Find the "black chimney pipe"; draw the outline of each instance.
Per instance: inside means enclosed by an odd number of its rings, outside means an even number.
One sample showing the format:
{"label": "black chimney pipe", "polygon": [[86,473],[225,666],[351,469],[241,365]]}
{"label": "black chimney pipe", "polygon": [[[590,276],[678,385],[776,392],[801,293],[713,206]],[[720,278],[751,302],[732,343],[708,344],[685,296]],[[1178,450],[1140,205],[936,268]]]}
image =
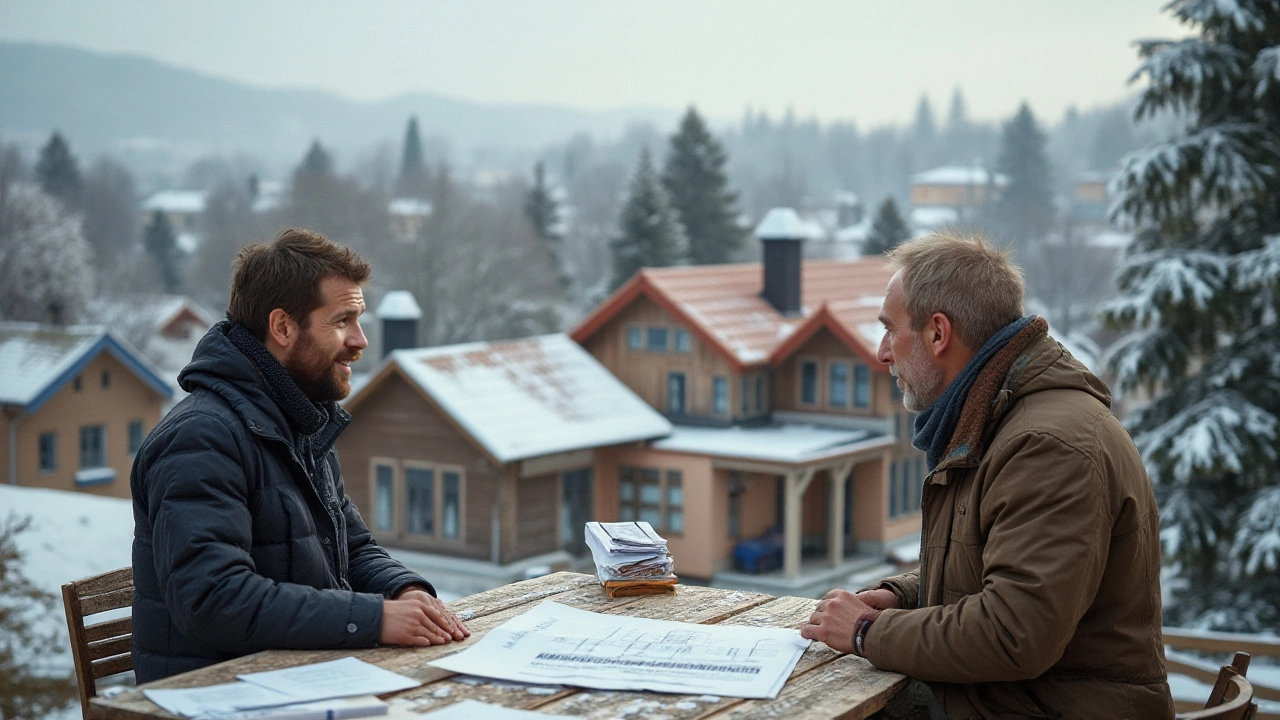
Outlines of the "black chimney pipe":
{"label": "black chimney pipe", "polygon": [[382,323],[382,358],[387,357],[392,351],[400,349],[410,349],[418,347],[417,328],[422,313],[412,294],[407,291],[391,291],[384,296],[375,314]]}
{"label": "black chimney pipe", "polygon": [[763,244],[763,288],[762,297],[784,316],[798,315],[801,309],[802,243],[807,234],[806,227],[792,208],[776,208],[769,211],[754,232]]}

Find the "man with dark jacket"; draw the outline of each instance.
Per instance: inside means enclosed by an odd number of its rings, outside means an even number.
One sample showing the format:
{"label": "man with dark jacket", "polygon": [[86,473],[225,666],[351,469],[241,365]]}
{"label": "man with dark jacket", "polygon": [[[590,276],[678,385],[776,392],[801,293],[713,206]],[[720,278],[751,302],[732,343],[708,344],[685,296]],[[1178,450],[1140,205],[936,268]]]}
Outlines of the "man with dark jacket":
{"label": "man with dark jacket", "polygon": [[350,365],[368,344],[357,320],[365,308],[361,286],[369,278],[370,266],[353,252],[309,231],[284,230],[272,244],[244,247],[236,257],[227,318],[207,332],[178,381],[189,394],[149,434],[136,456],[131,475],[135,528],[132,656],[138,682],[147,682],[264,649],[362,648],[382,644],[422,646],[464,639],[470,633],[436,597],[433,585],[388,556],[377,544],[345,492],[333,443],[351,419],[336,403],[350,392]]}
{"label": "man with dark jacket", "polygon": [[895,269],[879,316],[886,330],[878,355],[896,377],[908,409],[917,412],[912,443],[925,452],[929,472],[923,489],[920,570],[884,580],[875,588],[856,593],[833,589],[820,603],[801,634],[928,683],[947,718],[1172,718],[1174,713],[1165,667],[1161,629],[1160,562],[1157,509],[1150,483],[1133,442],[1110,411],[1107,387],[1050,337],[1044,319],[1022,316],[1023,279],[1007,255],[974,238],[935,235],[902,245],[889,255]]}

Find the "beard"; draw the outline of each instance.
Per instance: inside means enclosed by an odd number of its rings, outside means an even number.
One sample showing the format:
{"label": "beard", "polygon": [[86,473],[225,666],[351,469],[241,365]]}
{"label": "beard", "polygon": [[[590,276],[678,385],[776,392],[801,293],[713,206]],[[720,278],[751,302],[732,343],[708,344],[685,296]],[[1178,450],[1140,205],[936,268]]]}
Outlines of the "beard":
{"label": "beard", "polygon": [[350,375],[339,370],[338,361],[353,362],[361,357],[360,350],[345,350],[335,355],[325,352],[316,342],[308,330],[303,330],[297,346],[282,365],[303,393],[313,402],[335,402],[346,397],[351,392]]}
{"label": "beard", "polygon": [[902,389],[904,406],[911,412],[922,412],[938,399],[945,389],[943,371],[929,364],[924,357],[923,343],[918,341],[911,344],[911,351],[909,355],[899,359],[890,369],[890,374],[897,378]]}

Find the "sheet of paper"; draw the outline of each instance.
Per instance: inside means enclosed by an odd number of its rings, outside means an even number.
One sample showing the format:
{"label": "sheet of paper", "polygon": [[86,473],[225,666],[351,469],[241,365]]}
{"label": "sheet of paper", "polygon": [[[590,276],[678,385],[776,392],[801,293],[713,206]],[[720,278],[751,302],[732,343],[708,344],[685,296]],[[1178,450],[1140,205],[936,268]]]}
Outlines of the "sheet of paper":
{"label": "sheet of paper", "polygon": [[[352,657],[337,660],[293,667],[279,670],[239,675],[239,679],[258,685],[294,698],[291,702],[301,702],[359,695],[376,695],[393,692],[419,686],[422,682],[383,669]],[[237,706],[243,710],[261,706],[241,703]]]}
{"label": "sheet of paper", "polygon": [[524,682],[565,684],[600,689],[647,690],[687,694],[704,694],[748,698],[775,698],[809,643],[792,629],[691,624],[593,613],[546,601],[487,633],[480,641],[466,650],[428,664],[456,672]]}
{"label": "sheet of paper", "polygon": [[262,707],[296,702],[291,696],[262,686],[241,682],[236,682],[203,687],[172,689],[150,689],[142,691],[147,698],[170,713],[187,717],[195,717],[228,714],[250,702],[250,706]]}
{"label": "sheet of paper", "polygon": [[411,718],[415,720],[550,720],[557,718],[566,719],[572,716],[544,714],[530,711],[503,707],[468,699],[431,712],[420,714],[411,711],[406,707],[395,705],[389,714],[390,718]]}

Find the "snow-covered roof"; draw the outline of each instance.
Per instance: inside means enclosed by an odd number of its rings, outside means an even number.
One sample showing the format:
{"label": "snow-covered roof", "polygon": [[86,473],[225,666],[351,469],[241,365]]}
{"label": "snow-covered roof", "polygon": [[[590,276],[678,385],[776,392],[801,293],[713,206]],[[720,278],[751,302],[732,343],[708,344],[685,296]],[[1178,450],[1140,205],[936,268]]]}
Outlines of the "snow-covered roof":
{"label": "snow-covered roof", "polygon": [[[624,385],[574,341],[562,333],[511,341],[469,343],[444,347],[394,351],[384,363],[393,363],[498,462],[506,463],[539,456],[664,437],[671,432],[671,424]],[[370,382],[348,401],[349,406],[380,383]]]}
{"label": "snow-covered roof", "polygon": [[375,313],[376,318],[387,320],[418,320],[423,316],[420,308],[411,292],[402,290],[388,292],[382,299]]}
{"label": "snow-covered roof", "polygon": [[738,426],[719,428],[676,425],[669,437],[653,442],[654,449],[692,453],[717,457],[792,464],[798,464],[839,457],[891,445],[895,440],[886,434],[867,429],[842,428],[795,422],[776,422],[768,425],[756,427]]}
{"label": "snow-covered roof", "polygon": [[[975,165],[945,165],[911,175],[910,181],[912,185],[963,185],[967,186],[986,185],[993,181],[993,173],[984,167]],[[994,184],[998,187],[1003,187],[1007,185],[1009,179],[1003,174],[994,172]]]}
{"label": "snow-covered roof", "polygon": [[756,227],[754,233],[759,239],[807,239],[811,237],[812,229],[811,224],[801,219],[793,208],[774,208],[769,211],[761,222]]}
{"label": "snow-covered roof", "polygon": [[147,361],[101,326],[78,326],[60,327],[21,322],[0,322],[0,404],[21,406],[27,414],[36,411],[101,352],[107,351],[167,400],[173,392]]}
{"label": "snow-covered roof", "polygon": [[124,293],[117,296],[96,298],[90,311],[95,321],[118,329],[117,323],[133,323],[142,325],[159,334],[185,311],[191,313],[206,329],[215,323],[215,316],[186,295],[150,293]]}
{"label": "snow-covered roof", "polygon": [[1124,249],[1131,244],[1133,237],[1132,233],[1125,232],[1114,230],[1105,230],[1091,234],[1087,237],[1086,242],[1090,247],[1105,248]]}
{"label": "snow-covered roof", "polygon": [[142,205],[143,210],[150,212],[158,210],[168,213],[201,213],[205,210],[206,196],[205,191],[189,190],[162,190],[145,199]]}
{"label": "snow-covered roof", "polygon": [[959,221],[959,215],[956,208],[943,206],[922,206],[912,208],[910,215],[910,223],[917,231],[926,230],[931,230],[955,224]]}
{"label": "snow-covered roof", "polygon": [[432,205],[427,201],[416,198],[392,198],[388,203],[387,210],[390,215],[395,216],[409,216],[422,217],[429,216],[432,211]]}

